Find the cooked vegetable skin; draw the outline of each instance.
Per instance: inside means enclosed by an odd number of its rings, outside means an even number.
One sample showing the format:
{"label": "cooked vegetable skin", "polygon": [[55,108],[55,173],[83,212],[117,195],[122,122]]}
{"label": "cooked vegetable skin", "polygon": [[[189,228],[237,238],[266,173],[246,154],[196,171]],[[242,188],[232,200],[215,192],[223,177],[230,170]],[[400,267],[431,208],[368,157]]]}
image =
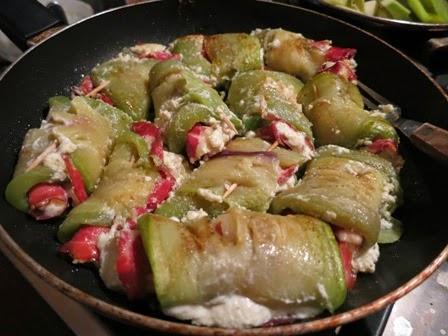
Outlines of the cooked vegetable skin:
{"label": "cooked vegetable skin", "polygon": [[315,139],[317,145],[333,144],[351,148],[357,146],[360,141],[380,139],[392,139],[398,142],[398,137],[394,127],[382,118],[370,116],[368,112],[363,109],[363,104],[362,97],[357,87],[353,84],[332,73],[325,72],[319,74],[309,81],[305,85],[298,95],[298,102],[302,104],[304,113],[314,126],[312,128]]}
{"label": "cooked vegetable skin", "polygon": [[281,29],[266,29],[253,32],[260,40],[264,50],[264,60],[266,65],[271,69],[284,72],[296,76],[305,81],[310,79],[319,71],[326,60],[325,55],[325,51],[314,47],[313,40],[307,39],[300,34],[291,32]]}
{"label": "cooked vegetable skin", "polygon": [[243,33],[230,33],[226,34],[218,34],[205,37],[204,45],[204,49],[206,56],[211,62],[211,67],[212,75],[217,78],[218,83],[224,84],[233,78],[236,73],[259,69],[263,69],[263,61],[261,45],[256,37]]}
{"label": "cooked vegetable skin", "polygon": [[319,218],[334,225],[357,233],[364,238],[363,248],[367,249],[378,241],[382,219],[390,220],[390,213],[395,208],[398,191],[398,182],[395,171],[389,162],[379,157],[366,152],[352,151],[338,147],[331,146],[321,151],[317,158],[310,162],[300,183],[296,186],[279,194],[274,199],[271,205],[271,212],[280,213],[287,209],[291,210],[295,213],[305,214]]}
{"label": "cooked vegetable skin", "polygon": [[71,238],[74,233],[83,225],[94,225],[111,226],[115,217],[127,218],[132,217],[134,208],[145,206],[148,197],[152,190],[158,176],[157,170],[148,158],[149,153],[144,139],[132,132],[123,135],[119,138],[111,156],[108,164],[104,171],[104,175],[94,193],[84,202],[73,209],[58,229],[58,239],[63,242]]}
{"label": "cooked vegetable skin", "polygon": [[[32,129],[28,131],[23,144],[16,167],[13,180],[9,184],[5,193],[6,199],[17,208],[22,211],[28,211],[27,193],[34,186],[41,182],[63,183],[67,178],[64,166],[60,167],[61,155],[67,155],[80,173],[88,192],[92,192],[101,174],[113,141],[130,122],[129,118],[121,111],[99,101],[82,97],[76,97],[71,101],[65,97],[54,97],[49,100],[50,110],[47,119],[39,129]],[[30,164],[55,142],[57,144],[55,149],[46,156],[53,155],[52,161],[43,159],[35,168],[29,169]]]}
{"label": "cooked vegetable skin", "polygon": [[279,119],[285,121],[296,129],[305,133],[308,137],[312,138],[311,128],[311,124],[302,112],[302,108],[297,102],[297,96],[303,85],[301,81],[287,74],[271,71],[258,70],[240,73],[233,80],[229,90],[227,102],[231,110],[235,112],[243,121],[247,130],[252,130],[260,127],[262,120],[274,120]]}
{"label": "cooked vegetable skin", "polygon": [[[280,171],[279,162],[275,154],[268,152],[256,152],[252,153],[236,152],[230,152],[218,157],[214,158],[204,163],[196,170],[190,176],[175,193],[173,197],[169,199],[156,210],[157,214],[169,217],[183,218],[190,211],[195,211],[202,209],[212,216],[220,215],[230,207],[242,207],[252,210],[263,212],[267,210],[278,185],[277,180]],[[225,198],[223,196],[228,188],[236,182],[237,187],[230,195]]]}
{"label": "cooked vegetable skin", "polygon": [[226,119],[233,124],[236,129],[242,129],[241,121],[232,113],[222,100],[217,91],[216,91],[201,81],[189,70],[181,63],[177,61],[168,61],[157,64],[152,70],[150,75],[151,87],[151,92],[154,104],[156,118],[155,123],[165,131],[164,136],[169,150],[176,153],[180,153],[184,150],[187,134],[192,129],[195,124],[200,123],[207,125],[212,125],[220,122]]}
{"label": "cooked vegetable skin", "polygon": [[203,304],[219,295],[232,294],[239,294],[279,312],[285,311],[294,316],[294,309],[306,308],[315,308],[317,312],[326,309],[332,312],[343,303],[346,293],[340,256],[332,230],[328,225],[314,218],[306,216],[280,216],[265,214],[238,209],[233,209],[211,221],[204,219],[185,225],[157,215],[146,215],[139,219],[138,225],[152,269],[157,296],[163,309],[181,305]]}
{"label": "cooked vegetable skin", "polygon": [[212,67],[210,62],[205,58],[204,45],[204,41],[206,37],[203,35],[189,35],[178,38],[174,41],[171,50],[176,53],[180,54],[182,57],[182,63],[183,63],[198,76],[202,79],[207,82],[212,83],[216,82],[216,78],[212,78]]}
{"label": "cooked vegetable skin", "polygon": [[[268,151],[271,146],[271,144],[259,138],[251,138],[239,137],[241,138],[236,138],[229,142],[226,147],[226,150],[230,151],[239,152],[257,152]],[[280,147],[276,147],[271,151],[278,157],[280,166],[283,169],[293,166],[302,166],[307,160],[302,154],[286,149]]]}
{"label": "cooked vegetable skin", "polygon": [[147,117],[150,105],[149,82],[148,84],[150,70],[158,61],[154,59],[141,59],[132,54],[130,51],[124,51],[119,56],[98,65],[92,71],[92,78],[96,86],[108,81],[109,83],[104,90],[109,98],[111,98],[115,106],[129,114],[133,120],[139,120]]}

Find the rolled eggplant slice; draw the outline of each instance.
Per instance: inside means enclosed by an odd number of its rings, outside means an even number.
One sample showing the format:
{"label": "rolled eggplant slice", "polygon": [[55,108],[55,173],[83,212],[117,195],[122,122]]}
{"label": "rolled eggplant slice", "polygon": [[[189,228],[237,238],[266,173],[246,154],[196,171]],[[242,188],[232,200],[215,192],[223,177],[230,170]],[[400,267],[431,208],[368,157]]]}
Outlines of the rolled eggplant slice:
{"label": "rolled eggplant slice", "polygon": [[[254,138],[240,137],[234,139],[227,144],[226,149],[227,151],[240,152],[257,152],[268,151],[271,146],[271,144],[259,138],[253,137]],[[280,166],[283,169],[285,169],[292,166],[296,166],[300,167],[308,161],[306,157],[305,157],[299,153],[280,147],[277,147],[271,150],[278,157]]]}
{"label": "rolled eggplant slice", "polygon": [[316,41],[306,38],[301,34],[288,31],[281,29],[266,29],[264,30],[256,30],[251,34],[259,38],[264,51],[264,61],[267,67],[274,70],[284,72],[296,76],[301,79],[307,81],[321,71],[328,71],[336,73],[348,80],[352,80],[356,79],[355,71],[356,63],[352,60],[357,50],[346,48],[333,47],[330,41],[326,40],[322,41]]}
{"label": "rolled eggplant slice", "polygon": [[104,175],[96,189],[90,197],[71,211],[58,229],[58,239],[63,242],[69,240],[82,225],[111,226],[115,218],[129,219],[136,216],[135,209],[145,207],[149,196],[152,192],[159,174],[157,169],[149,158],[148,146],[143,138],[136,134],[129,132],[120,136],[110,157],[109,162],[104,171]]}
{"label": "rolled eggplant slice", "polygon": [[[340,256],[335,238],[330,227],[320,220],[306,216],[279,216],[248,211],[241,209],[232,209],[211,221],[204,219],[185,225],[157,215],[148,215],[141,217],[138,223],[145,249],[151,264],[157,297],[165,313],[183,319],[193,319],[193,323],[231,327],[248,327],[265,323],[272,319],[310,317],[326,309],[333,312],[344,302],[346,290]],[[195,314],[198,310],[212,315],[211,305],[218,298],[228,298],[227,303],[236,296],[246,298],[258,308],[264,308],[269,314],[252,324],[248,324],[243,321],[226,321],[216,316],[205,321]],[[236,306],[237,310],[246,308]]]}
{"label": "rolled eggplant slice", "polygon": [[227,102],[231,110],[235,112],[243,121],[247,130],[251,130],[256,129],[262,126],[262,121],[279,120],[285,121],[296,129],[305,133],[312,138],[311,128],[311,124],[307,119],[302,112],[301,106],[297,102],[297,96],[303,85],[300,81],[289,75],[273,71],[257,70],[238,74],[233,80],[228,93]]}
{"label": "rolled eggplant slice", "polygon": [[[47,120],[43,121],[41,128],[28,131],[23,144],[12,180],[5,191],[5,196],[10,203],[21,211],[30,212],[37,206],[39,212],[50,210],[45,214],[40,214],[34,217],[50,218],[61,214],[67,206],[63,207],[59,203],[57,212],[52,198],[43,199],[46,193],[50,192],[57,185],[64,190],[67,185],[72,189],[72,197],[77,204],[86,198],[86,192],[92,192],[99,179],[114,140],[131,121],[125,113],[102,102],[82,97],[76,97],[71,101],[65,97],[52,97],[50,101],[50,109]],[[39,205],[31,204],[28,195],[31,189],[40,184],[39,197],[31,197],[35,200],[39,199]]]}
{"label": "rolled eggplant slice", "polygon": [[201,79],[205,82],[213,84],[216,83],[216,78],[212,76],[212,66],[209,60],[205,58],[204,42],[206,38],[204,35],[188,35],[176,39],[173,43],[171,50],[175,53],[180,54],[182,58],[182,62]]}
{"label": "rolled eggplant slice", "polygon": [[[163,131],[165,141],[169,150],[175,153],[180,153],[186,150],[192,163],[205,154],[213,154],[222,150],[226,142],[233,138],[242,127],[242,123],[238,118],[227,106],[216,91],[201,81],[179,61],[166,61],[158,64],[152,69],[150,77],[153,86],[151,91],[154,103],[156,117],[155,122]],[[189,143],[188,138],[189,133],[195,125],[201,125],[209,128],[204,134],[210,137],[215,134],[220,136],[215,136],[216,141],[204,141],[204,150],[198,152],[200,141]],[[185,148],[187,144],[194,148]]]}
{"label": "rolled eggplant slice", "polygon": [[95,85],[98,86],[104,83],[108,83],[103,90],[112,101],[114,105],[131,116],[133,120],[147,119],[149,109],[151,104],[149,90],[149,73],[151,69],[159,60],[148,58],[139,58],[128,50],[122,52],[116,57],[98,65],[92,70],[92,78]]}
{"label": "rolled eggplant slice", "polygon": [[290,210],[296,213],[305,214],[316,217],[336,226],[358,234],[363,238],[363,249],[367,249],[377,242],[380,229],[385,223],[384,221],[391,220],[390,213],[395,207],[399,190],[398,180],[395,171],[389,162],[368,152],[353,151],[340,147],[330,146],[323,149],[318,157],[309,163],[302,181],[296,186],[279,194],[272,202],[270,210],[274,213],[281,213],[286,210]]}
{"label": "rolled eggplant slice", "polygon": [[236,73],[252,70],[263,69],[263,55],[261,46],[259,41],[256,37],[243,33],[228,33],[226,34],[218,34],[205,37],[204,44],[204,50],[206,57],[211,63],[211,68],[212,76],[216,77],[218,85],[222,85],[231,80]]}
{"label": "rolled eggplant slice", "polygon": [[[237,152],[224,152],[220,156],[203,163],[197,170],[193,171],[189,178],[182,184],[175,194],[157,209],[155,213],[168,217],[174,217],[181,219],[191,211],[204,211],[212,216],[217,216],[231,207],[243,207],[251,210],[265,212],[268,208],[270,202],[278,187],[277,180],[280,174],[279,161],[275,154],[268,152],[255,152],[251,153]],[[234,188],[232,192],[226,196],[227,189]],[[236,184],[236,188],[231,186]]]}
{"label": "rolled eggplant slice", "polygon": [[394,127],[382,118],[372,117],[368,112],[363,109],[363,104],[362,97],[357,87],[351,83],[332,73],[325,72],[317,75],[305,85],[298,95],[298,102],[302,104],[304,113],[313,125],[312,128],[315,139],[317,145],[333,144],[351,148],[361,145],[367,141],[372,141],[378,139],[391,139],[398,142],[398,137]]}

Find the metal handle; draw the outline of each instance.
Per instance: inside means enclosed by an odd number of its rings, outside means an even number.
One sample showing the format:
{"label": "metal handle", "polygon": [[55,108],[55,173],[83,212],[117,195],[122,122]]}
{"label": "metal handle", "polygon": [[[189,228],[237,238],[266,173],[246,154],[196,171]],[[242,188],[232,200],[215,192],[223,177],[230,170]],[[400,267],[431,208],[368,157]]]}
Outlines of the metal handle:
{"label": "metal handle", "polygon": [[[25,50],[36,42],[30,41],[38,35],[63,24],[63,21],[59,18],[55,17],[49,9],[34,0],[1,0],[0,9],[0,28],[20,49]],[[36,41],[42,40],[41,38]]]}
{"label": "metal handle", "polygon": [[436,38],[432,38],[428,40],[426,44],[427,48],[427,52],[429,59],[433,65],[440,65],[446,68],[446,61],[448,58],[448,37],[438,37]]}
{"label": "metal handle", "polygon": [[444,129],[440,128],[429,123],[424,123],[414,131],[410,136],[411,141],[421,150],[433,158],[443,162],[443,163],[448,164],[448,131]]}

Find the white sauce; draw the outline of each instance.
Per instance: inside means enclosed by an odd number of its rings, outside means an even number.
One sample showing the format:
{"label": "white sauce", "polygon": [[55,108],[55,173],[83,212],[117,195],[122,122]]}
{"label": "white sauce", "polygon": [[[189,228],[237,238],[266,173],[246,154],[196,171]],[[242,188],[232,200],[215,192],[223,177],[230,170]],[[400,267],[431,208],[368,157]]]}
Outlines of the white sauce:
{"label": "white sauce", "polygon": [[292,150],[296,151],[302,154],[305,158],[310,159],[315,155],[314,151],[309,145],[306,140],[306,135],[302,132],[296,131],[287,124],[283,122],[279,122],[276,124],[277,130],[287,139],[286,143],[290,146]]}
{"label": "white sauce", "polygon": [[132,52],[143,55],[155,52],[161,52],[166,50],[166,46],[160,44],[150,43],[145,43],[143,44],[138,44],[130,48]]}
{"label": "white sauce", "polygon": [[295,174],[293,174],[286,182],[281,185],[278,185],[277,189],[276,190],[277,193],[281,191],[283,191],[292,188],[296,184],[297,180],[297,178]]}
{"label": "white sauce", "polygon": [[207,212],[205,212],[202,208],[198,210],[196,210],[188,211],[185,216],[181,219],[181,222],[185,222],[194,221],[208,216]]}
{"label": "white sauce", "polygon": [[58,202],[49,202],[46,206],[45,204],[44,212],[43,216],[47,216],[50,218],[52,218],[60,215],[64,212],[67,207],[66,203]]}
{"label": "white sauce", "polygon": [[186,176],[186,170],[183,164],[183,156],[171,152],[165,151],[164,150],[163,162],[170,172],[175,178],[176,182],[175,187],[176,189],[181,184]]}
{"label": "white sauce", "polygon": [[117,226],[113,225],[110,231],[105,233],[101,233],[98,239],[97,246],[99,250],[100,254],[100,265],[99,272],[100,276],[105,284],[107,288],[117,291],[123,291],[123,286],[118,276],[116,268],[116,263],[118,251],[118,244],[116,232],[116,227]]}
{"label": "white sauce", "polygon": [[200,136],[194,159],[198,159],[205,155],[211,155],[219,152],[223,150],[228,141],[230,141],[236,134],[235,130],[230,127],[226,122],[220,122],[222,123],[212,125],[206,128],[204,132]]}
{"label": "white sauce", "polygon": [[335,145],[328,145],[324,147],[335,151],[336,154],[339,154],[350,153],[350,150],[344,147]]}
{"label": "white sauce", "polygon": [[165,314],[183,320],[191,320],[194,325],[217,326],[227,328],[247,328],[259,326],[275,318],[287,317],[304,318],[309,318],[318,314],[319,310],[314,308],[306,307],[299,307],[287,311],[273,310],[263,305],[257,303],[246,297],[233,294],[219,296],[202,305],[183,305],[163,310]]}
{"label": "white sauce", "polygon": [[372,172],[373,168],[361,162],[357,161],[350,161],[344,165],[344,169],[346,172],[355,176],[363,175],[367,173]]}
{"label": "white sauce", "polygon": [[62,181],[66,179],[66,174],[65,170],[66,168],[64,160],[62,158],[61,154],[57,152],[55,152],[48,154],[43,160],[43,165],[49,168],[53,171],[52,178],[52,179],[60,181]]}
{"label": "white sauce", "polygon": [[247,138],[254,138],[256,137],[256,133],[253,131],[250,131],[246,132],[244,137]]}
{"label": "white sauce", "polygon": [[379,259],[380,253],[378,244],[376,244],[360,255],[355,257],[352,261],[352,267],[355,272],[370,273],[374,273],[375,271],[376,263]]}
{"label": "white sauce", "polygon": [[206,200],[213,202],[222,203],[223,201],[223,197],[220,195],[215,194],[215,193],[208,189],[203,188],[199,188],[197,191],[197,194]]}

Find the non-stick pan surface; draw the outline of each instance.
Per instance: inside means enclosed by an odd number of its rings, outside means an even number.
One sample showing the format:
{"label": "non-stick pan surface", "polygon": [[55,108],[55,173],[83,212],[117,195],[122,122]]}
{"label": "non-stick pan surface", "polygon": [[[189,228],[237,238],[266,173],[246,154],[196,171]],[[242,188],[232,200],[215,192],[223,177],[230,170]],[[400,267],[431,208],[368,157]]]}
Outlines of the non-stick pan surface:
{"label": "non-stick pan surface", "polygon": [[[279,27],[298,32],[315,39],[332,39],[336,45],[357,48],[358,73],[361,80],[402,107],[404,117],[430,122],[448,129],[448,101],[439,88],[406,57],[376,38],[347,24],[311,11],[268,2],[248,1],[194,1],[179,3],[174,0],[152,2],[118,9],[86,20],[61,32],[27,53],[0,80],[0,126],[1,170],[0,190],[4,190],[12,174],[18,152],[27,129],[38,126],[46,111],[48,98],[57,94],[69,94],[71,86],[79,82],[82,75],[96,64],[111,57],[124,47],[143,41],[166,43],[181,35],[193,33],[248,32],[255,28]],[[305,322],[287,326],[241,331],[241,334],[275,334],[282,335],[321,329],[362,317],[396,299],[428,276],[448,253],[445,247],[448,239],[447,202],[448,178],[446,169],[418,152],[403,139],[401,147],[406,163],[401,175],[404,192],[404,203],[396,213],[405,225],[405,233],[399,243],[381,246],[381,257],[375,274],[360,276],[355,288],[334,317],[320,316],[312,322]],[[128,302],[125,298],[106,289],[94,271],[84,267],[74,266],[56,254],[58,246],[55,236],[58,220],[51,223],[38,223],[8,205],[2,196],[0,203],[1,225],[0,236],[15,255],[42,277],[76,299],[113,317],[141,326],[173,332],[208,335],[235,332],[221,329],[195,327],[188,324],[170,320],[158,312],[156,298],[137,303]],[[412,279],[411,283],[398,289]]]}

